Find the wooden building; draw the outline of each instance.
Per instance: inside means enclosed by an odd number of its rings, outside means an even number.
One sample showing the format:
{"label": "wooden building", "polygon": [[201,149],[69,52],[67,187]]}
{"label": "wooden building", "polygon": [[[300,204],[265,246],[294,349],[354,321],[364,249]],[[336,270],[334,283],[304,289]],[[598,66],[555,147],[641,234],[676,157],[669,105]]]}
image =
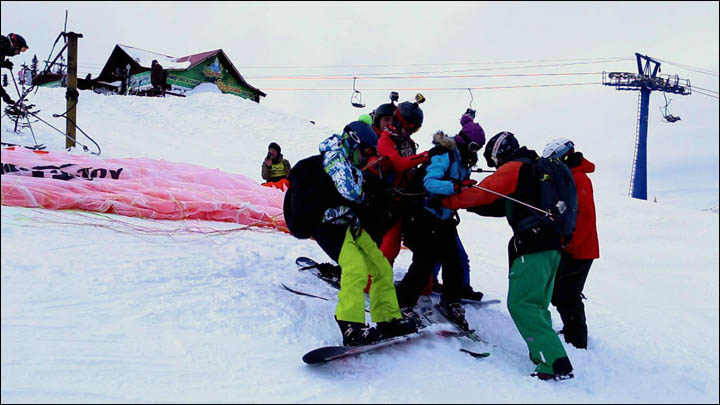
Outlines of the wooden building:
{"label": "wooden building", "polygon": [[222,92],[239,96],[259,103],[261,97],[266,97],[265,93],[249,84],[237,70],[222,49],[219,49],[177,58],[123,45],[118,44],[113,50],[98,77],[93,80],[95,89],[104,89],[119,93],[143,95],[148,93],[152,88],[150,77],[152,61],[157,60],[166,72],[166,88],[170,94],[181,95],[203,83],[214,83]]}

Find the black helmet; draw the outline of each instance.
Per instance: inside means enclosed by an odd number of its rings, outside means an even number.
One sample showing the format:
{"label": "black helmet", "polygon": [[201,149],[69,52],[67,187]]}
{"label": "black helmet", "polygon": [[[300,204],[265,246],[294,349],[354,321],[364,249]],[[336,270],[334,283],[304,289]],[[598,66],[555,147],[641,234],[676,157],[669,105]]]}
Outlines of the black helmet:
{"label": "black helmet", "polygon": [[403,127],[414,132],[421,127],[423,122],[423,112],[417,102],[412,102],[407,101],[400,103],[395,111],[395,116]]}
{"label": "black helmet", "polygon": [[11,33],[7,36],[10,41],[11,47],[12,48],[17,51],[22,52],[27,51],[28,47],[27,43],[23,37],[19,35],[14,33]]}
{"label": "black helmet", "polygon": [[483,155],[486,160],[488,167],[499,167],[501,162],[507,162],[515,153],[519,148],[519,143],[513,134],[504,130],[492,137],[488,142],[485,148]]}
{"label": "black helmet", "polygon": [[349,135],[350,142],[355,145],[365,145],[377,148],[378,137],[374,130],[370,126],[363,122],[359,121],[353,121],[345,126],[343,133]]}
{"label": "black helmet", "polygon": [[374,110],[373,121],[373,125],[378,128],[380,119],[384,116],[394,116],[394,113],[397,108],[393,103],[386,103],[379,106]]}

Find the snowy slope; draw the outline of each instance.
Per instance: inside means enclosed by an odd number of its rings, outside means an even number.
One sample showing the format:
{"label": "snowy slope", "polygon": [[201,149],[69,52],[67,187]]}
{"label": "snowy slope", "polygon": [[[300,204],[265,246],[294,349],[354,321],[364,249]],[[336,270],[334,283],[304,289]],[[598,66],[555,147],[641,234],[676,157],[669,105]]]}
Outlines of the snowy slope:
{"label": "snowy slope", "polygon": [[[458,352],[458,340],[430,338],[318,367],[305,366],[299,359],[314,347],[341,342],[333,317],[334,303],[289,294],[280,287],[281,282],[331,298],[335,292],[315,278],[297,271],[293,260],[300,255],[328,260],[316,243],[272,231],[238,230],[238,225],[204,221],[158,221],[74,211],[63,212],[2,206],[1,315],[1,402],[208,402],[422,402],[705,403],[718,402],[718,213],[683,209],[626,198],[626,184],[617,185],[600,170],[591,176],[595,184],[601,256],[593,265],[585,292],[590,332],[589,351],[566,347],[577,378],[551,384],[528,377],[533,368],[526,348],[505,307],[507,287],[506,244],[511,232],[504,219],[481,217],[462,211],[459,231],[470,256],[472,285],[503,304],[480,309],[467,308],[469,323],[490,343],[491,358],[477,360]],[[305,119],[232,96],[203,91],[186,98],[148,98],[105,96],[81,91],[78,124],[102,146],[102,157],[147,157],[197,164],[260,179],[260,164],[269,142],[276,140],[291,163],[316,152],[317,144],[337,128],[316,127]],[[43,118],[64,129],[64,122],[50,116],[64,111],[64,89],[41,89],[33,99]],[[41,123],[34,124],[35,136],[51,150],[63,149],[64,137]],[[30,135],[15,135],[7,118],[2,119],[2,141],[32,144]],[[412,256],[403,250],[394,268],[397,279],[407,270]],[[424,128],[417,136],[422,149],[427,147],[432,128]],[[586,151],[600,161],[612,151]],[[552,308],[554,326],[561,327],[558,315]],[[92,144],[79,134],[78,140],[93,149]],[[357,110],[348,112],[348,121],[356,118]]]}

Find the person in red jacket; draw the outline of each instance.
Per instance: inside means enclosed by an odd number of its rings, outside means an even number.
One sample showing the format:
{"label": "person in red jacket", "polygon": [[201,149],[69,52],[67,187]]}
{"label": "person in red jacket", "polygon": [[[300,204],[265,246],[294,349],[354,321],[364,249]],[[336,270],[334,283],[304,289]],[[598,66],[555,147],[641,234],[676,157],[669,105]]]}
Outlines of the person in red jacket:
{"label": "person in red jacket", "polygon": [[[389,168],[388,175],[393,188],[403,192],[410,183],[418,166],[429,161],[428,151],[417,153],[417,144],[410,137],[419,130],[423,123],[424,115],[419,105],[425,99],[419,96],[416,102],[405,101],[399,104],[393,113],[394,118],[393,125],[387,125],[382,132],[378,141],[378,154]],[[392,266],[400,251],[402,237],[403,221],[402,217],[393,224],[385,234],[380,245],[380,249]],[[423,196],[414,197],[406,196],[399,203],[398,212],[406,212],[413,208],[414,203],[421,207]],[[413,316],[410,312],[412,308],[400,308],[406,315]],[[376,109],[376,118],[380,117]]]}
{"label": "person in red jacket", "polygon": [[556,308],[562,319],[564,340],[577,348],[586,349],[588,332],[586,322],[586,317],[582,301],[584,297],[582,293],[593,260],[599,258],[599,246],[596,225],[596,216],[592,184],[587,174],[595,171],[595,165],[586,159],[581,152],[575,151],[574,144],[570,139],[560,138],[547,143],[542,156],[558,158],[570,168],[574,178],[578,194],[578,210],[576,222],[576,229],[570,242],[561,253],[561,259],[555,280],[553,295],[551,302]]}

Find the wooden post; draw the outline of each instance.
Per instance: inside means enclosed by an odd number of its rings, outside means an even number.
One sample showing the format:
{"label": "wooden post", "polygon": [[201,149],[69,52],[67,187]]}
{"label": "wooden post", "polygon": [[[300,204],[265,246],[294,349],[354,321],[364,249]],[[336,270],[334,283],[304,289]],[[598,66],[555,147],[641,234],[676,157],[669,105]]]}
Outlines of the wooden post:
{"label": "wooden post", "polygon": [[84,35],[72,32],[63,33],[68,40],[68,61],[66,98],[67,102],[66,125],[66,148],[75,147],[76,131],[76,127],[75,123],[77,118],[77,112],[76,107],[78,98],[77,83],[77,39]]}

